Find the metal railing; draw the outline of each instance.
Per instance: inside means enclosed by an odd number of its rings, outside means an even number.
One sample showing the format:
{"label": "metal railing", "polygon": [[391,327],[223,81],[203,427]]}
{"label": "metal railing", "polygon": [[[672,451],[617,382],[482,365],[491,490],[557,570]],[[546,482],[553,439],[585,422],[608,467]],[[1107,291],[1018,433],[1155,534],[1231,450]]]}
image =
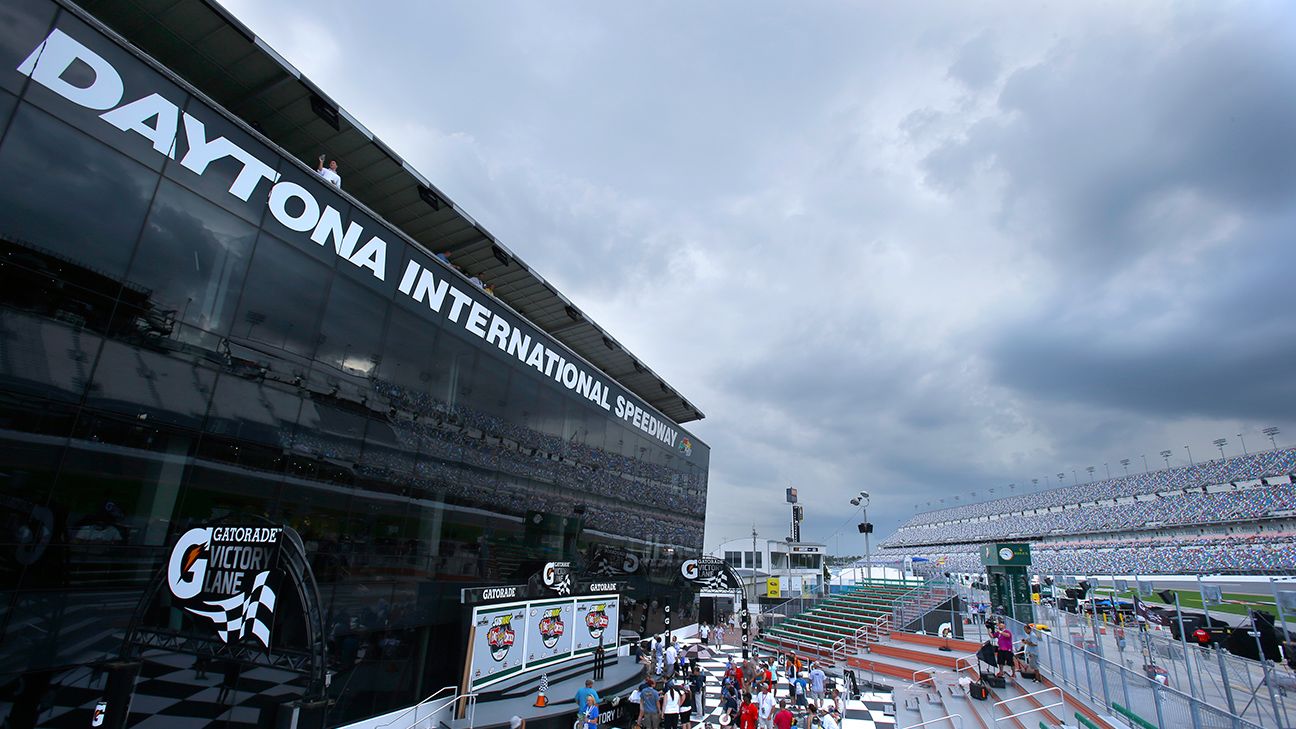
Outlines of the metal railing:
{"label": "metal railing", "polygon": [[[391,725],[403,719],[412,712],[416,714],[414,724],[407,725],[401,729],[407,729],[416,725],[423,720],[418,715],[425,706],[436,699],[443,694],[448,691],[456,693],[447,698],[452,702],[459,697],[457,695],[457,687],[453,685],[449,685],[439,689],[432,694],[395,717],[382,724],[375,725],[375,729],[380,729]],[[437,709],[445,708],[445,704]]]}
{"label": "metal railing", "polygon": [[[1224,702],[1206,701],[1196,695],[1196,684],[1188,683],[1189,693],[1172,686],[1164,670],[1151,658],[1141,665],[1142,671],[1135,670],[1126,661],[1116,662],[1106,657],[1105,638],[1101,633],[1090,636],[1067,633],[1068,640],[1058,635],[1036,631],[1032,637],[1037,645],[1031,657],[1039,671],[1057,686],[1064,687],[1102,707],[1111,707],[1118,704],[1153,725],[1166,729],[1259,729],[1263,726],[1290,726],[1285,721],[1253,711],[1245,717],[1221,708]],[[1023,625],[1009,618],[1006,622],[1016,637],[1023,634]]]}
{"label": "metal railing", "polygon": [[918,724],[909,725],[908,729],[917,729],[920,727],[930,726],[944,722],[950,722],[955,729],[961,729],[963,725],[963,718],[961,714],[949,714],[949,715],[924,721]]}
{"label": "metal railing", "polygon": [[1059,707],[1064,705],[1064,697],[1061,689],[1057,687],[1051,687],[1045,689],[1005,699],[994,703],[994,707],[1002,711],[1008,711],[1005,707],[1010,703],[1027,699],[1032,699],[1036,696],[1056,692],[1058,701],[1054,703],[1036,707],[1023,711],[995,717],[993,723],[997,724],[1001,721],[1012,719],[1038,712],[1046,711],[1051,708]]}

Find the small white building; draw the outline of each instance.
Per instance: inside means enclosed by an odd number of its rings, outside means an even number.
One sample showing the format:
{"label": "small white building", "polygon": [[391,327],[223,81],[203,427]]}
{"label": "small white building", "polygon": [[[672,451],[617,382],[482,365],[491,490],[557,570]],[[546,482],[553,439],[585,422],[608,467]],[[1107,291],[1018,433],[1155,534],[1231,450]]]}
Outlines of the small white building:
{"label": "small white building", "polygon": [[819,592],[822,588],[826,544],[810,542],[790,542],[786,540],[756,540],[753,553],[753,539],[734,539],[721,543],[708,554],[721,558],[738,573],[749,586],[749,598],[788,598]]}

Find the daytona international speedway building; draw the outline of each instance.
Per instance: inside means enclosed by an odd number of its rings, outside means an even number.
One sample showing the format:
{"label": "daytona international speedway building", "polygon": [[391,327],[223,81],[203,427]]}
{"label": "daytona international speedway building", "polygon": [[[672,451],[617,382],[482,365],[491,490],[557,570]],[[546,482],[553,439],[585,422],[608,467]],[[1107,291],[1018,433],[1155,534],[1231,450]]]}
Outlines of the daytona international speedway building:
{"label": "daytona international speedway building", "polygon": [[[0,582],[0,726],[272,727],[279,705],[308,700],[332,727],[410,706],[442,686],[465,686],[616,642],[619,631],[659,631],[670,614],[687,620],[691,594],[678,579],[680,562],[702,548],[709,449],[680,426],[703,415],[234,17],[202,0],[67,3],[60,0],[6,0],[0,14]],[[320,152],[339,159],[346,183],[340,191],[312,171]],[[545,619],[531,624],[520,604],[546,599]],[[553,628],[563,616],[580,621],[573,638]]]}

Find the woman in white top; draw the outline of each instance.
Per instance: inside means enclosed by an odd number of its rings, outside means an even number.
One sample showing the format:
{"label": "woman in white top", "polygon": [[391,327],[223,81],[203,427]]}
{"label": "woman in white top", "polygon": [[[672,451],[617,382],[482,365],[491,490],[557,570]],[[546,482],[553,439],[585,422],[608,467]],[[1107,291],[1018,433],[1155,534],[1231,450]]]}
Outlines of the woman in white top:
{"label": "woman in white top", "polygon": [[672,682],[666,692],[662,694],[662,729],[679,729],[681,714],[686,697],[685,693],[676,682]]}

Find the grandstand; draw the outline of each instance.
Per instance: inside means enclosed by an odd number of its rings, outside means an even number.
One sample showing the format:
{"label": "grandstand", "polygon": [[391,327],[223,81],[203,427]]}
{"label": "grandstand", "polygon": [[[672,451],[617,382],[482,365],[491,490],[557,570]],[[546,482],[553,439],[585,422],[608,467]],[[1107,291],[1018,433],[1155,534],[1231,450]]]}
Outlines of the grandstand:
{"label": "grandstand", "polygon": [[868,581],[851,590],[821,601],[809,610],[793,616],[764,631],[756,643],[759,648],[777,654],[791,653],[812,656],[832,664],[843,664],[868,644],[875,643],[890,632],[892,620],[898,615],[904,615],[909,604],[918,601],[914,608],[922,610],[950,597],[950,592],[913,580],[879,580]]}
{"label": "grandstand", "polygon": [[917,514],[881,543],[882,551],[926,558],[929,571],[980,572],[979,544],[998,541],[1032,541],[1034,566],[1042,573],[1149,574],[1217,572],[1257,574],[1289,574],[1296,570],[1296,448],[1276,450],[1076,485]]}

